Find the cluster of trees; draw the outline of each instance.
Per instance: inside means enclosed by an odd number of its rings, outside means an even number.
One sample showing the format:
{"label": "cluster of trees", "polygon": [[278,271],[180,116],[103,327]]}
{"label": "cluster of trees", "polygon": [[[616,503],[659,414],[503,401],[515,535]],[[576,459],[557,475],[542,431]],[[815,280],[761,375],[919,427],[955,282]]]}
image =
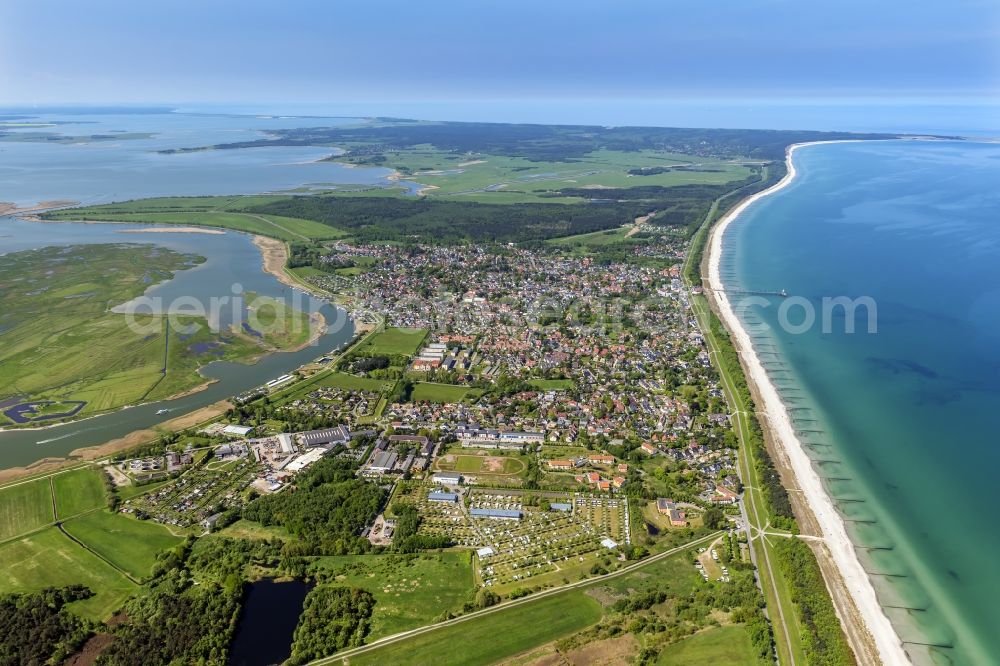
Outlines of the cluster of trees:
{"label": "cluster of trees", "polygon": [[815,557],[807,544],[796,538],[775,540],[774,547],[781,571],[789,584],[792,601],[798,608],[800,621],[803,626],[803,648],[809,663],[824,666],[848,666],[856,663],[840,624]]}
{"label": "cluster of trees", "polygon": [[386,499],[386,492],[376,484],[354,477],[356,462],[334,457],[326,457],[316,463],[299,479],[296,490],[257,498],[244,508],[243,517],[260,523],[266,526],[279,525],[300,539],[300,554],[318,554],[339,555],[366,552],[370,547],[369,542],[359,536],[362,530],[377,514]]}
{"label": "cluster of trees", "polygon": [[352,372],[359,373],[368,373],[374,370],[378,370],[388,368],[391,363],[390,357],[383,355],[374,355],[372,356],[361,356],[351,360],[349,365]]}
{"label": "cluster of trees", "polygon": [[327,272],[331,271],[335,268],[343,266],[322,260],[330,251],[323,246],[315,243],[291,243],[289,246],[289,254],[287,265],[290,268],[308,267]]}
{"label": "cluster of trees", "polygon": [[370,628],[370,620],[376,601],[374,596],[366,590],[342,586],[318,585],[306,597],[295,633],[289,664],[303,664],[334,653],[342,649],[361,645]]}
{"label": "cluster of trees", "polygon": [[194,587],[185,576],[170,575],[162,579],[145,594],[134,598],[126,604],[124,611],[128,621],[116,626],[113,631],[116,638],[101,654],[98,663],[104,666],[146,666],[150,664],[203,664],[207,666],[222,666],[226,663],[229,647],[241,604],[243,589],[242,582],[232,586],[220,585],[210,581]]}
{"label": "cluster of trees", "polygon": [[84,586],[75,585],[64,588],[48,588],[32,594],[10,594],[0,595],[0,664],[13,666],[23,664],[59,664],[79,649],[94,631],[91,625],[66,609],[66,604],[92,596],[92,592]]}
{"label": "cluster of trees", "polygon": [[244,404],[239,404],[227,411],[227,418],[245,425],[257,426],[269,420],[281,421],[283,432],[291,432],[319,429],[340,425],[340,419],[332,414],[322,413],[307,413],[294,410],[279,410],[266,396],[263,400]]}
{"label": "cluster of trees", "polygon": [[396,522],[396,526],[393,536],[393,549],[402,553],[413,553],[424,550],[449,547],[452,543],[451,539],[444,535],[436,536],[419,534],[419,528],[422,522],[422,518],[418,510],[414,505],[407,503],[393,504],[393,512]]}

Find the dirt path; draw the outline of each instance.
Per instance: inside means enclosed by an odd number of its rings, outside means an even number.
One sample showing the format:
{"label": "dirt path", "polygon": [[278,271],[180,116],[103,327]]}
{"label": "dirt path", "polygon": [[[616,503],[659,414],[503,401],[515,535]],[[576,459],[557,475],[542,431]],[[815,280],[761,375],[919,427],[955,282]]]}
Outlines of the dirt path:
{"label": "dirt path", "polygon": [[624,236],[628,238],[642,231],[642,226],[644,225],[657,214],[658,211],[654,211],[646,215],[635,218],[634,224]]}

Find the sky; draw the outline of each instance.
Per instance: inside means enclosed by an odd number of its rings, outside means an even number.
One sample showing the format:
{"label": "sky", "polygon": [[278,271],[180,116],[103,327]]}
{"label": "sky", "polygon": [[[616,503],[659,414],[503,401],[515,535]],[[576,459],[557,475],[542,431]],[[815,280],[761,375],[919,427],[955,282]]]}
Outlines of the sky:
{"label": "sky", "polygon": [[279,103],[324,104],[540,99],[597,99],[676,100],[732,98],[830,100],[862,98],[938,100],[1000,98],[1000,3],[995,0],[621,0],[602,2],[583,0],[406,0],[87,0],[3,0],[0,4],[0,105],[67,103]]}

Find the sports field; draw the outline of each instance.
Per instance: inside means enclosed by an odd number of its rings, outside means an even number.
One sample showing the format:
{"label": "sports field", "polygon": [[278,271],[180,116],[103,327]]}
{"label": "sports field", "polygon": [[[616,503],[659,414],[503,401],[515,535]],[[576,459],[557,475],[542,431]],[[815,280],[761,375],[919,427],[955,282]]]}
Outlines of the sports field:
{"label": "sports field", "polygon": [[438,666],[470,666],[491,664],[540,644],[556,639],[596,623],[602,616],[602,608],[595,600],[578,590],[572,590],[537,601],[503,609],[422,634],[411,639],[366,652],[350,658],[351,666],[404,663],[431,664]]}
{"label": "sports field", "polygon": [[455,471],[470,474],[483,474],[510,475],[520,473],[526,468],[526,464],[518,457],[507,456],[449,454],[439,459],[437,469],[444,471]]}
{"label": "sports field", "polygon": [[49,481],[46,477],[0,489],[0,541],[31,531],[54,521]]}
{"label": "sports field", "polygon": [[480,395],[480,391],[465,386],[420,382],[415,385],[410,398],[414,401],[423,401],[443,403],[451,403],[460,402],[466,398],[475,395]]}
{"label": "sports field", "polygon": [[366,589],[376,597],[377,601],[373,615],[369,641],[431,623],[446,612],[458,612],[474,593],[474,584],[470,552],[425,553],[411,556],[387,555],[335,556],[317,558],[312,565],[319,570],[324,570],[336,575],[337,582]]}
{"label": "sports field", "polygon": [[57,518],[66,518],[93,509],[104,507],[106,503],[104,482],[101,477],[102,473],[99,469],[92,467],[86,467],[72,471],[54,475],[52,479],[52,486],[55,491]]}
{"label": "sports field", "polygon": [[120,514],[113,514],[106,511],[99,511],[65,522],[64,527],[66,531],[113,564],[138,579],[149,577],[158,552],[171,548],[184,539],[172,535],[164,526],[155,523],[139,521]]}
{"label": "sports field", "polygon": [[84,584],[96,593],[94,597],[71,605],[71,609],[86,617],[98,620],[107,619],[138,587],[108,564],[75,543],[53,526],[27,537],[0,546],[0,592],[28,592],[74,584]]}
{"label": "sports field", "polygon": [[402,328],[389,327],[382,331],[374,334],[363,344],[358,347],[357,351],[361,354],[380,354],[413,356],[417,351],[427,335],[427,329]]}

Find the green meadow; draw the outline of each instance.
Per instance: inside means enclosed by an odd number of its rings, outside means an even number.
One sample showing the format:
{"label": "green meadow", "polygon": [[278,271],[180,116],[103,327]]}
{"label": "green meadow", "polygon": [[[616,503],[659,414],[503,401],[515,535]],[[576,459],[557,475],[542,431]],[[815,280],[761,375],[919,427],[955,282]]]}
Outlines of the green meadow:
{"label": "green meadow", "polygon": [[423,343],[428,333],[427,329],[421,329],[389,327],[382,331],[376,333],[370,337],[361,345],[357,349],[357,353],[363,355],[379,355],[377,354],[413,356]]}
{"label": "green meadow", "polygon": [[74,603],[71,608],[80,615],[97,620],[106,620],[130,596],[138,591],[139,587],[110,565],[74,542],[53,526],[42,531],[0,546],[0,592],[33,592],[49,587],[84,584],[96,594],[89,599]]}
{"label": "green meadow", "polygon": [[433,622],[449,612],[454,613],[461,611],[463,604],[472,600],[475,592],[470,552],[423,553],[416,555],[387,555],[333,556],[316,558],[311,566],[314,570],[323,572],[338,582],[347,585],[366,589],[376,597],[377,602],[374,610],[369,641],[419,627]]}
{"label": "green meadow", "polygon": [[[47,400],[56,402],[28,416],[35,418],[70,411],[64,401],[80,401],[86,404],[73,417],[82,417],[136,403],[163,399],[205,383],[197,369],[213,360],[239,360],[255,357],[267,349],[300,346],[308,337],[307,315],[291,309],[261,308],[261,323],[269,323],[280,317],[287,323],[283,332],[266,335],[263,340],[226,333],[213,333],[202,318],[181,317],[181,324],[195,324],[194,331],[181,342],[173,335],[167,345],[166,320],[149,315],[136,315],[135,320],[144,330],[133,330],[128,316],[109,311],[109,306],[124,303],[143,293],[148,286],[167,280],[175,273],[201,263],[202,258],[151,245],[102,244],[84,246],[50,247],[5,255],[0,273],[0,328],[3,332],[0,347],[0,399],[23,395],[27,401]],[[0,425],[12,425],[12,420],[0,415]]]}
{"label": "green meadow", "polygon": [[110,563],[138,579],[149,577],[158,553],[179,544],[184,539],[173,535],[163,526],[156,523],[141,521],[119,514],[113,514],[106,511],[98,511],[67,521],[64,525],[65,530]]}
{"label": "green meadow", "polygon": [[55,493],[57,517],[61,519],[73,516],[90,510],[104,507],[106,503],[105,488],[101,470],[94,467],[84,467],[67,472],[56,474],[51,477],[52,487]]}
{"label": "green meadow", "polygon": [[753,657],[753,652],[749,637],[743,626],[731,625],[706,630],[672,645],[664,647],[657,662],[657,666],[685,666],[697,664],[711,664],[715,666],[756,666],[760,662]]}
{"label": "green meadow", "polygon": [[399,663],[432,664],[439,666],[471,666],[491,664],[536,646],[559,638],[594,624],[602,618],[602,609],[599,603],[580,590],[571,590],[536,601],[494,611],[463,622],[433,630],[408,639],[350,657],[349,662],[352,666]]}
{"label": "green meadow", "polygon": [[[397,169],[406,179],[426,186],[422,194],[431,197],[495,203],[555,202],[576,203],[583,201],[582,197],[553,194],[561,188],[591,188],[598,199],[602,188],[704,184],[723,184],[746,178],[752,171],[741,162],[698,157],[656,150],[627,151],[597,150],[571,161],[537,161],[519,157],[485,154],[459,154],[425,144],[384,152],[385,166]],[[629,173],[646,168],[645,172]]]}
{"label": "green meadow", "polygon": [[61,220],[87,220],[128,223],[144,223],[209,226],[272,237],[291,242],[336,239],[346,234],[332,227],[308,220],[280,216],[241,212],[253,206],[269,203],[287,197],[262,195],[258,196],[213,197],[165,197],[52,211],[46,214],[46,218]]}
{"label": "green meadow", "polygon": [[460,402],[466,398],[481,393],[477,390],[464,386],[424,382],[421,382],[414,385],[411,396],[412,401],[423,401],[443,403],[449,403]]}

